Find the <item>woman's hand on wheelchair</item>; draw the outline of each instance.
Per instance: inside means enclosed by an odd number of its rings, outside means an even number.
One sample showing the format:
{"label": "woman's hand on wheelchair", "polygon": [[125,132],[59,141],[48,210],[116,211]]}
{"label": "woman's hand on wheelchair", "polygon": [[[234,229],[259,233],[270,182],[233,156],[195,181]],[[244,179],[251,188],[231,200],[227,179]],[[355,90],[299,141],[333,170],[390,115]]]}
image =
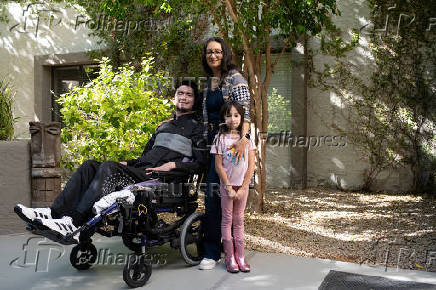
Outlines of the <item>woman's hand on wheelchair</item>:
{"label": "woman's hand on wheelchair", "polygon": [[170,171],[175,168],[176,168],[176,166],[175,162],[168,162],[158,167],[152,168],[148,168],[146,169],[147,173],[145,174],[149,175],[152,174],[153,171]]}

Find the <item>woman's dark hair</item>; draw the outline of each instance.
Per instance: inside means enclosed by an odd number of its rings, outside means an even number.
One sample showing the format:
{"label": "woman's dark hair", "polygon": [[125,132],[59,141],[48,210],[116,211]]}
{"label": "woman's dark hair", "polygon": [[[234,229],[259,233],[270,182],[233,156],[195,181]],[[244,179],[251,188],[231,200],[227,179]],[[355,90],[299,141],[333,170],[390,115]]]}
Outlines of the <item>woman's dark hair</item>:
{"label": "woman's dark hair", "polygon": [[[244,121],[244,113],[245,111],[243,106],[237,102],[235,101],[228,101],[230,102],[225,102],[222,106],[220,111],[220,115],[222,120],[225,120],[225,116],[230,113],[231,108],[233,107],[237,110],[241,117],[241,120],[239,125],[237,129],[238,130],[240,135],[242,134],[242,128]],[[226,123],[225,122],[221,124],[220,123],[220,128],[219,133],[224,133],[229,131],[229,129]]]}
{"label": "woman's dark hair", "polygon": [[232,52],[229,46],[222,38],[218,37],[212,37],[208,39],[207,39],[203,47],[202,61],[203,69],[208,76],[213,76],[213,73],[207,62],[206,56],[207,58],[206,52],[208,44],[213,41],[217,42],[221,44],[221,48],[223,53],[222,57],[221,66],[221,79],[223,79],[227,75],[229,71],[236,68],[236,67],[232,62]]}

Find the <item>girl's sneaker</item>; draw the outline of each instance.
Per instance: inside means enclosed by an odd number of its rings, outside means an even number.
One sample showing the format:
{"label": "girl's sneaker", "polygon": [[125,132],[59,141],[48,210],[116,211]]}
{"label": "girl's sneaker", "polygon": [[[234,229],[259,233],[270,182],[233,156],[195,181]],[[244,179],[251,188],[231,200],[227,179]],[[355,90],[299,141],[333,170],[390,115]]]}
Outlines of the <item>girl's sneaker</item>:
{"label": "girl's sneaker", "polygon": [[207,258],[203,258],[200,264],[199,265],[199,269],[202,270],[209,270],[213,269],[216,265],[216,261],[212,259]]}
{"label": "girl's sneaker", "polygon": [[28,223],[32,223],[34,219],[50,219],[52,218],[51,213],[51,209],[49,208],[29,208],[21,204],[17,204],[14,208],[15,213],[22,219],[26,222]]}

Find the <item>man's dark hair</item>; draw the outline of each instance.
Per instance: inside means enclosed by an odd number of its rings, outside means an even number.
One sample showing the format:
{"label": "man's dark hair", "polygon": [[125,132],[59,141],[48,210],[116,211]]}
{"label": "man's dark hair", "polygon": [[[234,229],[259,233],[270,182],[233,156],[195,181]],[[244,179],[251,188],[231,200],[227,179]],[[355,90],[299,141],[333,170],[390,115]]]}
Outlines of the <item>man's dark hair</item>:
{"label": "man's dark hair", "polygon": [[178,81],[175,86],[175,93],[179,87],[184,85],[192,88],[194,95],[194,104],[192,110],[197,112],[200,113],[201,113],[202,103],[202,98],[200,97],[198,87],[195,81],[193,80],[185,80],[187,79],[179,81]]}
{"label": "man's dark hair", "polygon": [[214,41],[220,43],[223,54],[221,62],[221,77],[222,79],[227,76],[228,72],[231,70],[236,68],[236,67],[232,62],[232,52],[230,47],[222,38],[218,37],[212,37],[208,39],[207,39],[203,46],[202,63],[203,69],[208,76],[213,76],[213,73],[207,62],[206,55],[207,46],[210,42]]}

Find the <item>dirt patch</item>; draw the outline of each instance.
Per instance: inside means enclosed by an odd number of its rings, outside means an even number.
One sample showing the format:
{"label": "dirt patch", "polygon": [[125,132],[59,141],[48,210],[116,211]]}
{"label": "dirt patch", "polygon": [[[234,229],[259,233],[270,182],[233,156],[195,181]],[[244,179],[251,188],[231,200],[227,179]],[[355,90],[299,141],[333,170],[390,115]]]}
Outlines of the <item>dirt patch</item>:
{"label": "dirt patch", "polygon": [[245,214],[245,231],[247,247],[257,251],[292,254],[302,256],[323,258],[349,262],[383,265],[408,269],[415,269],[431,271],[436,271],[436,198],[432,197],[395,194],[374,194],[336,191],[328,189],[311,189],[307,190],[269,190],[265,196],[265,212],[260,214]]}

